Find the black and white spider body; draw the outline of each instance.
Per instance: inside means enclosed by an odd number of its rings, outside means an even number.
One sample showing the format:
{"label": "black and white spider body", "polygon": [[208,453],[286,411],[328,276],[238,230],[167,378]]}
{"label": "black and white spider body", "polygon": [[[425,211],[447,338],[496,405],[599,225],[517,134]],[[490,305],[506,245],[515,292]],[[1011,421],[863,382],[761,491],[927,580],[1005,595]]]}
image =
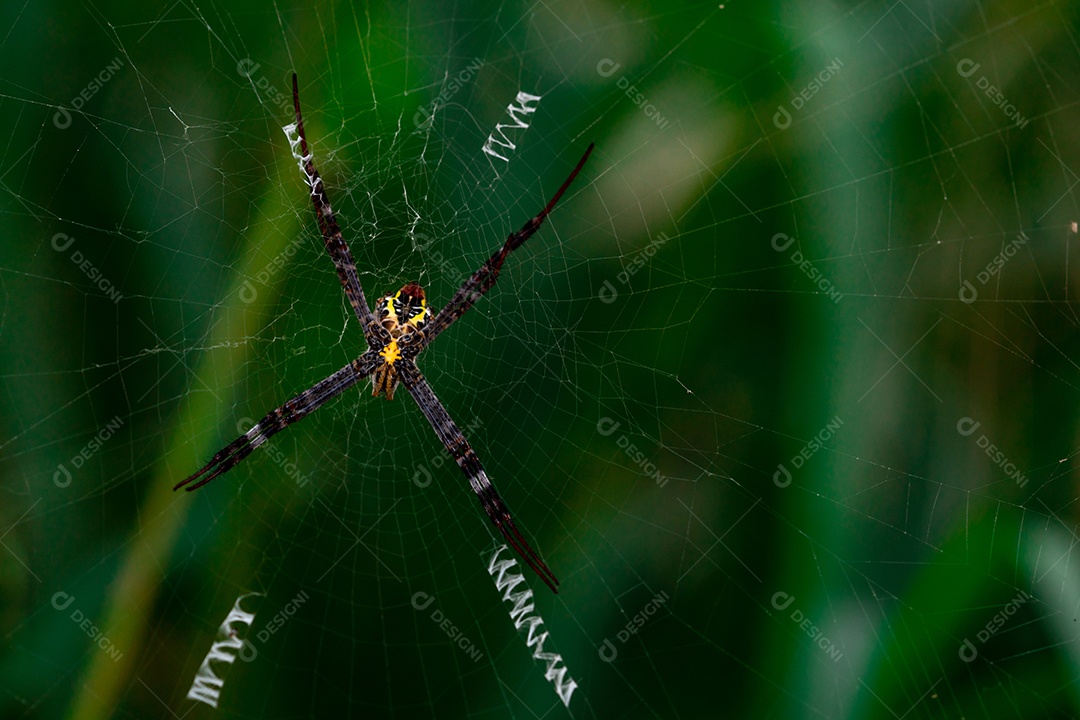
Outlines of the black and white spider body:
{"label": "black and white spider body", "polygon": [[[416,338],[410,337],[407,341],[402,338],[419,331],[428,319],[425,294],[421,286],[415,283],[408,283],[395,294],[383,296],[376,304],[375,316],[379,325],[389,333],[390,341],[378,352],[383,361],[372,373],[372,395],[376,397],[383,393],[387,400],[392,400],[399,380],[396,364],[404,355],[412,361],[423,347],[422,337],[418,343]],[[416,352],[410,352],[414,347]]]}
{"label": "black and white spider body", "polygon": [[495,284],[506,257],[537,231],[581,170],[593,149],[592,143],[544,209],[508,238],[470,277],[439,312],[431,317],[422,288],[411,282],[396,293],[381,297],[372,310],[368,307],[351,252],[340,231],[306,141],[295,73],[293,79],[295,123],[284,127],[292,153],[308,186],[325,247],[333,262],[347,298],[363,330],[369,349],[344,367],[267,414],[247,432],[216,453],[207,464],[174,487],[193,491],[231,469],[269,438],[371,375],[374,395],[392,399],[398,384],[404,384],[429,422],[440,441],[464,473],[488,517],[511,546],[555,593],[559,582],[519,532],[503,500],[495,490],[475,452],[430,387],[415,362],[417,355],[461,316]]}
{"label": "black and white spider body", "polygon": [[418,283],[408,283],[395,294],[382,297],[377,304],[376,318],[380,324],[390,332],[392,337],[396,338],[417,330],[428,320],[428,313],[425,294],[423,289]]}

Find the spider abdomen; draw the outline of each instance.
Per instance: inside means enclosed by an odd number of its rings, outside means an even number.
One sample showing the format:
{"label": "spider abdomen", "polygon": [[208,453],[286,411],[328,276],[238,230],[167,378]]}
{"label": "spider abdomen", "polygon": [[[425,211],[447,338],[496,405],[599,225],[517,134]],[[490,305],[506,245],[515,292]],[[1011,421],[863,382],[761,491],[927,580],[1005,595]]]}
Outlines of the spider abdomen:
{"label": "spider abdomen", "polygon": [[385,295],[376,303],[375,313],[378,321],[395,339],[403,335],[419,329],[428,320],[428,314],[425,295],[423,290],[417,283],[408,283],[393,295]]}
{"label": "spider abdomen", "polygon": [[398,344],[398,339],[417,331],[426,322],[428,313],[423,289],[417,283],[408,283],[395,294],[383,296],[376,304],[375,313],[378,323],[389,333],[390,341],[380,349],[378,354],[384,361],[375,370],[372,375],[372,396],[384,395],[390,401],[399,382],[397,369],[395,363],[402,360],[402,351]]}
{"label": "spider abdomen", "polygon": [[386,361],[378,366],[372,373],[372,396],[377,397],[381,394],[385,395],[387,400],[392,400],[396,388],[399,383],[399,379],[397,369],[391,361]]}

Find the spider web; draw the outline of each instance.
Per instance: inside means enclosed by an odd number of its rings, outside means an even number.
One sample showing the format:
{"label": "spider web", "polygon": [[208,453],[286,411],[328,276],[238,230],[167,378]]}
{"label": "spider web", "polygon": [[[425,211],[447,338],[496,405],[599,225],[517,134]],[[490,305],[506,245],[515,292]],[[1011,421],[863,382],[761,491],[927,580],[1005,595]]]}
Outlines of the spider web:
{"label": "spider web", "polygon": [[[568,3],[441,7],[431,4],[245,10],[184,1],[158,7],[120,3],[50,10],[47,22],[30,4],[3,8],[0,294],[0,478],[0,705],[4,717],[147,717],[210,712],[186,696],[216,641],[239,646],[215,664],[217,713],[237,717],[1070,717],[1080,712],[1076,480],[1077,317],[1072,291],[1080,162],[1073,119],[1079,61],[1076,4],[848,2],[796,10],[746,2],[663,7]],[[502,542],[406,391],[387,404],[361,384],[271,440],[235,469],[191,496],[169,489],[254,421],[363,352],[363,337],[322,247],[311,205],[281,127],[292,121],[289,76],[299,73],[307,135],[369,300],[418,280],[437,309],[503,240],[542,207],[591,140],[598,150],[540,232],[509,258],[494,289],[418,358],[421,371],[471,442],[522,531],[563,583],[557,596],[523,570],[546,641],[577,686],[565,707],[488,567]]]}

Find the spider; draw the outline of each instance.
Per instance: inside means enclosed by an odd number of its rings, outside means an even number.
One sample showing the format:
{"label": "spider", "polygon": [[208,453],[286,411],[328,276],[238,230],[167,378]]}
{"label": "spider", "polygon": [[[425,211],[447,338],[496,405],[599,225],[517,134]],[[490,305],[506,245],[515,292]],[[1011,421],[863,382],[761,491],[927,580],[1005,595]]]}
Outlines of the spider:
{"label": "spider", "polygon": [[206,465],[172,488],[194,491],[236,466],[269,438],[288,427],[368,376],[372,378],[372,396],[392,399],[399,384],[405,385],[443,444],[467,478],[482,507],[500,533],[538,576],[556,593],[559,581],[522,536],[474,451],[418,369],[415,361],[420,352],[460,317],[494,285],[506,257],[534,234],[582,169],[595,145],[589,145],[579,162],[545,207],[518,231],[509,235],[504,244],[460,287],[443,309],[432,317],[421,285],[409,282],[394,294],[383,295],[369,310],[351,253],[338,225],[306,141],[300,107],[297,77],[292,75],[295,123],[284,127],[291,152],[311,190],[311,196],[323,239],[347,298],[359,320],[368,349],[352,362],[267,414],[247,432],[216,453]]}

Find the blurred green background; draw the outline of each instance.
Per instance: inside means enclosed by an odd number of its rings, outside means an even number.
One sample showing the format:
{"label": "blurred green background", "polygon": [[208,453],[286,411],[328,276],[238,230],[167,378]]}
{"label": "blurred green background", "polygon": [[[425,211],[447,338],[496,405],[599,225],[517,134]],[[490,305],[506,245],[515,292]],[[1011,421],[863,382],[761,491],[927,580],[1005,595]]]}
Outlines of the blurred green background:
{"label": "blurred green background", "polygon": [[[1078,4],[737,3],[328,4],[6,4],[0,83],[0,717],[485,717],[1068,718],[1080,713],[1075,484],[1078,386],[1075,248],[1080,178]],[[170,489],[263,414],[360,354],[364,341],[324,252],[305,188],[280,127],[291,122],[290,74],[298,73],[308,135],[370,300],[416,279],[438,307],[508,234],[540,209],[590,141],[598,149],[547,225],[509,260],[496,288],[420,358],[419,366],[473,444],[524,533],[563,582],[558,596],[526,573],[546,641],[577,686],[564,708],[487,570],[500,540],[409,396],[378,401],[361,385],[271,441],[236,469],[191,496]],[[185,697],[235,603],[255,618],[236,625],[240,657],[211,666],[223,681],[217,711]],[[538,97],[520,128],[506,111],[521,91]],[[507,145],[481,150],[501,122]]]}

